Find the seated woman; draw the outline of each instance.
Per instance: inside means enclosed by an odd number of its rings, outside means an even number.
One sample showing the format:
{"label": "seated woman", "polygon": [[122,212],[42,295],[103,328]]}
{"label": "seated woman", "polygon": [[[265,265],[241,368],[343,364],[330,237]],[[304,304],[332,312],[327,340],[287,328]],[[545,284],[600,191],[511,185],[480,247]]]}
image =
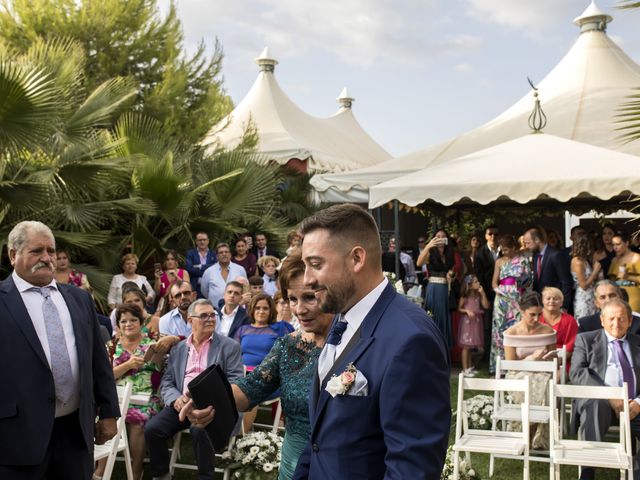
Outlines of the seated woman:
{"label": "seated woman", "polygon": [[318,360],[331,324],[333,315],[321,312],[314,291],[304,285],[304,272],[305,266],[298,250],[283,260],[279,281],[281,290],[289,302],[291,309],[300,322],[301,330],[277,339],[272,349],[262,363],[244,378],[238,380],[232,387],[237,407],[242,411],[247,411],[269,398],[279,389],[283,412],[286,416],[285,433],[281,454],[281,461],[278,480],[287,480],[292,478],[299,456],[309,440],[311,433],[308,414],[308,399]]}
{"label": "seated woman", "polygon": [[[520,315],[520,320],[504,332],[504,344],[505,360],[528,360],[539,361],[551,359],[546,353],[556,350],[556,334],[552,327],[539,322],[539,318],[542,311],[542,302],[540,296],[537,292],[526,292],[519,301]],[[550,375],[544,372],[509,371],[505,378],[518,379],[528,377],[530,385],[530,404],[535,405],[545,405],[548,399],[547,389]],[[543,449],[548,448],[548,425],[532,424],[531,429],[532,440],[531,444],[533,449]],[[512,393],[514,404],[523,402],[522,392]],[[512,430],[520,427],[518,422],[508,422],[508,429]]]}
{"label": "seated woman", "polygon": [[[157,298],[164,298],[168,292],[170,285],[178,279],[179,279],[189,282],[190,278],[189,273],[184,269],[179,267],[176,250],[166,250],[163,264],[164,270],[156,269],[154,273],[155,277],[154,289],[157,294]],[[156,264],[158,267],[160,264]]]}
{"label": "seated woman", "polygon": [[[163,354],[156,353],[145,361],[144,357],[148,349],[153,348],[154,342],[142,332],[142,325],[144,321],[143,313],[137,306],[129,304],[122,304],[116,310],[116,323],[120,333],[113,356],[113,372],[117,385],[125,385],[127,381],[132,383],[132,394],[144,394],[149,395],[149,401],[144,405],[130,404],[126,413],[127,434],[131,456],[134,480],[141,478],[143,471],[143,462],[146,450],[144,435],[144,424],[160,410],[160,399],[157,395],[162,374]],[[104,463],[100,462],[93,478],[101,476],[104,470]]]}
{"label": "seated woman", "polygon": [[[247,371],[251,371],[262,362],[269,352],[277,339],[284,336],[293,331],[293,327],[287,322],[276,322],[276,309],[273,299],[265,293],[261,293],[254,296],[249,304],[248,315],[253,323],[241,326],[233,338],[240,343],[243,357],[243,362]],[[245,431],[249,430],[253,424],[256,413],[255,409],[244,416]]]}
{"label": "seated woman", "polygon": [[576,319],[571,315],[566,313],[561,310],[563,303],[564,297],[560,289],[553,287],[545,287],[542,291],[543,310],[539,318],[539,323],[551,326],[556,333],[556,345],[559,350],[564,346],[566,347],[567,359],[565,367],[567,372],[569,371],[570,361],[578,331],[578,325]]}
{"label": "seated woman", "polygon": [[[142,333],[152,338],[156,339],[159,333],[159,316],[150,314],[145,309],[146,296],[143,291],[133,282],[126,282],[121,286],[122,293],[121,304],[133,305],[139,308],[142,312],[144,320],[142,326]],[[116,323],[116,313],[117,309],[113,309],[110,316],[114,332],[117,332]]]}
{"label": "seated woman", "polygon": [[71,284],[87,291],[91,292],[91,287],[87,278],[86,274],[83,273],[76,270],[71,267],[71,258],[67,250],[59,247],[56,251],[56,265],[55,278],[57,283],[66,284]]}

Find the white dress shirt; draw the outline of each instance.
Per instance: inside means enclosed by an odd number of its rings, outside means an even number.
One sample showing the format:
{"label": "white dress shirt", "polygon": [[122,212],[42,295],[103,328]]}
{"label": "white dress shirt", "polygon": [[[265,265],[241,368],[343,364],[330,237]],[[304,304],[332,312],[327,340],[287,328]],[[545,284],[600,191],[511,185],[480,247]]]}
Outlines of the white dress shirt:
{"label": "white dress shirt", "polygon": [[216,333],[220,335],[228,337],[230,329],[240,306],[238,305],[230,314],[226,314],[224,306],[221,310],[221,317],[216,324]]}
{"label": "white dress shirt", "polygon": [[[70,414],[79,408],[79,367],[75,335],[70,313],[63,296],[58,290],[55,278],[49,285],[51,298],[58,311],[62,326],[70,362],[73,379],[75,385],[74,392],[68,403],[64,404],[56,399],[55,417],[59,417]],[[43,305],[44,299],[38,291],[29,290],[33,288],[40,288],[33,285],[23,279],[14,271],[11,276],[28,312],[50,367],[51,367],[51,356],[43,312]],[[11,368],[5,364],[4,368]]]}

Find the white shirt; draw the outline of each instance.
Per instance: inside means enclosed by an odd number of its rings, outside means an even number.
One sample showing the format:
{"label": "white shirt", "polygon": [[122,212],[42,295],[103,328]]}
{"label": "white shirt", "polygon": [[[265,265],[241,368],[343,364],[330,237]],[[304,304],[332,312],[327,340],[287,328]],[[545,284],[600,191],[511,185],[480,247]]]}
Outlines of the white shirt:
{"label": "white shirt", "polygon": [[388,281],[385,276],[380,284],[371,291],[350,309],[344,316],[344,318],[347,322],[347,327],[342,336],[340,344],[336,348],[336,358],[338,358],[344,349],[360,326],[366,316],[370,311],[381,295],[388,283]]}
{"label": "white shirt", "polygon": [[159,321],[159,331],[161,335],[171,335],[175,336],[188,337],[192,332],[191,324],[185,321],[178,308],[175,308],[161,317]]}
{"label": "white shirt", "polygon": [[216,324],[216,333],[220,335],[228,337],[231,326],[240,307],[239,304],[230,314],[226,314],[224,306],[221,310],[221,316],[220,320]]}
{"label": "white shirt", "polygon": [[[59,291],[55,279],[48,285],[53,287],[50,291],[51,298],[58,311],[62,326],[70,362],[72,375],[75,386],[74,393],[68,403],[64,404],[56,399],[55,417],[59,417],[70,414],[79,408],[79,367],[75,335],[70,313],[63,296]],[[37,291],[28,290],[36,287],[23,279],[14,271],[12,277],[27,310],[50,367],[51,367],[51,356],[43,312],[43,296]],[[4,368],[11,368],[5,364]]]}
{"label": "white shirt", "polygon": [[273,297],[278,290],[277,284],[277,280],[274,278],[269,277],[266,273],[263,276],[263,282],[264,280],[263,289],[264,293],[268,294],[269,296]]}

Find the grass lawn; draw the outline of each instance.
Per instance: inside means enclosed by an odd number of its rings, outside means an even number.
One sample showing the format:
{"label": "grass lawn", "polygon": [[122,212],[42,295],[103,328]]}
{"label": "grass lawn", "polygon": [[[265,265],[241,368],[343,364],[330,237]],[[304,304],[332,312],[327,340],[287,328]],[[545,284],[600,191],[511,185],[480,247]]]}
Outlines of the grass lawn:
{"label": "grass lawn", "polygon": [[[522,461],[503,459],[496,459],[493,480],[509,480],[522,478]],[[472,467],[482,479],[489,479],[489,456],[484,454],[471,454]],[[549,478],[549,464],[540,462],[530,462],[530,479],[535,480]],[[194,459],[189,436],[184,434],[182,444],[182,463],[194,463]],[[456,406],[459,369],[454,369],[451,378],[451,404],[454,411]],[[597,475],[598,480],[611,480],[619,478],[619,472],[615,470],[598,470]],[[563,467],[561,471],[561,479],[578,479],[578,472],[577,467]],[[126,480],[126,474],[122,462],[117,462],[112,476],[113,480]],[[176,470],[174,478],[178,480],[196,479],[196,472],[188,470]],[[486,365],[480,367],[479,377],[488,377],[488,370]],[[449,440],[452,444],[455,434],[455,428],[452,424]],[[146,465],[144,479],[152,479]],[[259,418],[260,423],[270,423],[270,418]],[[217,475],[220,480],[223,475]]]}

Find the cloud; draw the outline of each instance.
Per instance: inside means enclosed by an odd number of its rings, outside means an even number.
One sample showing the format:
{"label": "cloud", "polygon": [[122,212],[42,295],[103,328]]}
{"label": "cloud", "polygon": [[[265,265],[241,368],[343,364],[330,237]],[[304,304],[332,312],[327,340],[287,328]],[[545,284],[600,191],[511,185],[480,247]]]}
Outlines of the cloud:
{"label": "cloud", "polygon": [[454,69],[458,72],[463,73],[469,73],[473,71],[473,67],[470,64],[466,63],[462,63],[455,65]]}
{"label": "cloud", "polygon": [[[278,58],[328,54],[349,65],[370,67],[381,61],[403,64],[417,63],[442,54],[458,54],[477,48],[482,42],[481,38],[462,32],[455,32],[450,23],[447,8],[435,0],[406,0],[399,2],[392,0],[325,0],[321,2],[308,2],[297,0],[237,0],[233,2],[221,0],[181,0],[176,4],[189,41],[210,37],[215,33],[221,39],[226,52],[233,54],[240,53],[246,58],[247,49],[256,55],[267,44]],[[446,29],[447,34],[440,34]]]}

